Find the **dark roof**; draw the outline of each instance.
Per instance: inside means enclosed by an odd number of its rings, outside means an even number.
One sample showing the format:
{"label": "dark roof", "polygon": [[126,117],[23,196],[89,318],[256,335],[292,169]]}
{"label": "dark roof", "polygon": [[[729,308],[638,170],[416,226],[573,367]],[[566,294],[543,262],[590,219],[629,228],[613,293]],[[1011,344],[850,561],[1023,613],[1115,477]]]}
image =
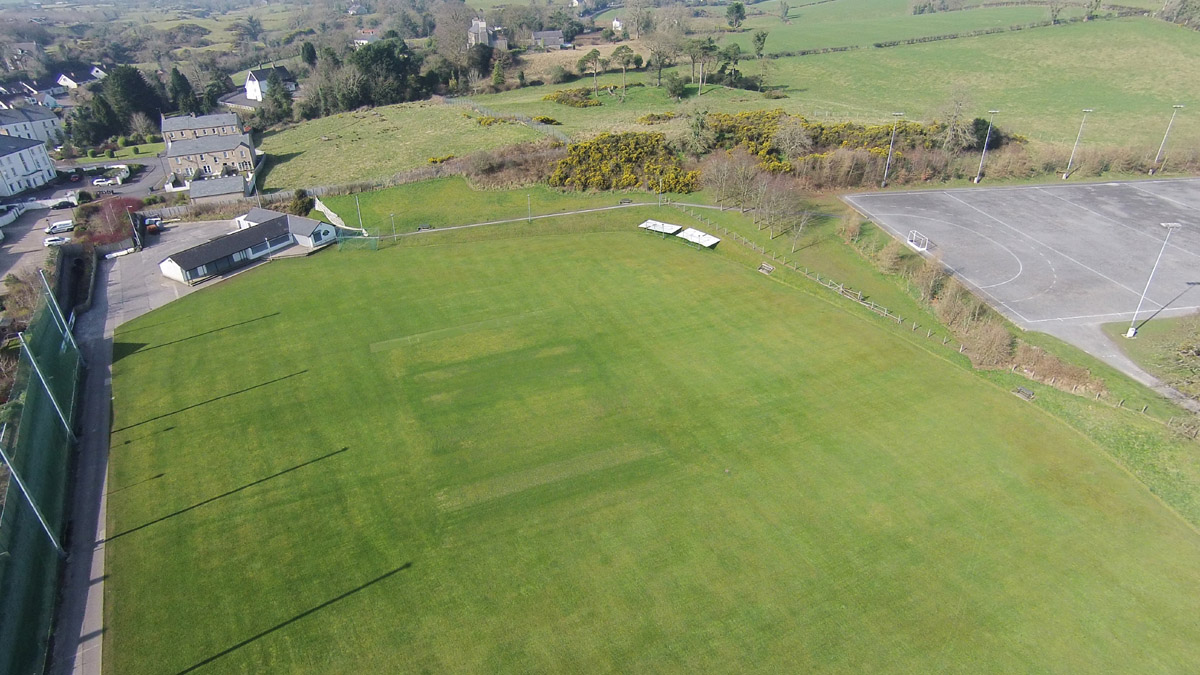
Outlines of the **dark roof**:
{"label": "dark roof", "polygon": [[220,113],[200,116],[188,115],[162,118],[162,132],[173,131],[192,130],[224,126],[233,126],[237,128],[239,124],[236,114],[232,113]]}
{"label": "dark roof", "polygon": [[191,270],[248,249],[263,242],[289,233],[286,219],[278,218],[245,229],[239,230],[169,256],[165,260],[171,260],[184,270]]}
{"label": "dark roof", "polygon": [[321,225],[322,221],[257,207],[253,207],[243,218],[246,222],[261,223],[280,218],[286,219],[289,230],[293,235],[309,237]]}
{"label": "dark roof", "polygon": [[97,79],[90,71],[65,71],[60,75],[65,75],[71,80],[78,84],[82,84],[91,82]]}
{"label": "dark roof", "polygon": [[44,145],[43,141],[12,136],[0,135],[0,156],[4,156],[33,147]]}
{"label": "dark roof", "polygon": [[51,119],[56,119],[56,115],[46,107],[42,106],[22,106],[7,110],[0,110],[0,125],[5,125],[23,123]]}
{"label": "dark roof", "polygon": [[264,82],[268,80],[273,70],[279,74],[282,81],[294,81],[294,79],[288,70],[282,66],[274,66],[273,68],[253,69],[249,72],[248,77],[253,76],[257,81]]}
{"label": "dark roof", "polygon": [[246,182],[242,176],[231,176],[220,178],[212,178],[204,180],[193,180],[189,186],[189,194],[191,198],[195,198],[235,194],[244,197]]}
{"label": "dark roof", "polygon": [[560,39],[564,37],[562,30],[549,30],[545,31],[534,31],[532,34],[533,39],[559,38]]}
{"label": "dark roof", "polygon": [[237,134],[233,135],[222,135],[204,136],[197,138],[180,140],[172,142],[167,154],[168,157],[180,157],[202,153],[211,153],[232,150],[243,144],[253,149],[253,145],[248,134]]}

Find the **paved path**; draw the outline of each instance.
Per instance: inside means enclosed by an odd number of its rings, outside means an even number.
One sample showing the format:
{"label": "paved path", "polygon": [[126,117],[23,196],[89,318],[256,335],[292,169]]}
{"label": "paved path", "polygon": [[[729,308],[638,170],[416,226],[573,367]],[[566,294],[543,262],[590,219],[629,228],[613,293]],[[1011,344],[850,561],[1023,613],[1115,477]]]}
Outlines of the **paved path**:
{"label": "paved path", "polygon": [[77,319],[75,334],[87,365],[81,402],[80,441],[77,454],[74,493],[67,546],[69,555],[64,573],[48,671],[54,675],[100,675],[104,627],[105,528],[106,520],[106,479],[111,419],[111,361],[114,330],[120,325],[197,289],[166,280],[158,273],[157,264],[162,258],[232,230],[229,220],[202,223],[190,223],[171,228],[143,251],[99,263],[92,308]]}

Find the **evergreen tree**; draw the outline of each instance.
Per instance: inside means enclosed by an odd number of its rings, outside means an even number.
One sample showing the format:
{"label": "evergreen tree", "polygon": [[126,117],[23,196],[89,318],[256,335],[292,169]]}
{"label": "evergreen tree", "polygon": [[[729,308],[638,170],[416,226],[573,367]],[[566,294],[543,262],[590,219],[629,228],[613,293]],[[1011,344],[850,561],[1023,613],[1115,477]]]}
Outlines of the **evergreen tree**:
{"label": "evergreen tree", "polygon": [[301,47],[301,56],[303,61],[311,68],[315,67],[317,63],[317,54],[315,46],[311,42],[305,41]]}
{"label": "evergreen tree", "polygon": [[141,112],[151,119],[159,119],[163,107],[160,95],[145,79],[139,70],[131,66],[116,66],[103,81],[102,90],[104,96],[119,120],[118,133],[125,130],[134,112]]}
{"label": "evergreen tree", "polygon": [[178,68],[174,67],[171,72],[168,88],[168,92],[177,110],[183,113],[198,114],[202,112],[200,103],[188,78],[180,72]]}
{"label": "evergreen tree", "polygon": [[498,60],[494,64],[492,75],[492,83],[494,87],[499,88],[503,87],[505,83],[505,77],[502,63]]}

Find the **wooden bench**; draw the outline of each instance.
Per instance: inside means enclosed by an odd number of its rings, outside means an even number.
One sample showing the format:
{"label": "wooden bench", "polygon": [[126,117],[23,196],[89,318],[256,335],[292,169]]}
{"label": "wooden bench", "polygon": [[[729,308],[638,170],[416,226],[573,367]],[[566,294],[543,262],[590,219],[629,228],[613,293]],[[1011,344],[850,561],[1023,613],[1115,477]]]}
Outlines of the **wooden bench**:
{"label": "wooden bench", "polygon": [[1029,401],[1033,400],[1035,396],[1034,392],[1024,387],[1018,387],[1012,392],[1025,400]]}
{"label": "wooden bench", "polygon": [[775,267],[763,261],[758,269],[758,271],[764,274],[769,275],[775,271]]}

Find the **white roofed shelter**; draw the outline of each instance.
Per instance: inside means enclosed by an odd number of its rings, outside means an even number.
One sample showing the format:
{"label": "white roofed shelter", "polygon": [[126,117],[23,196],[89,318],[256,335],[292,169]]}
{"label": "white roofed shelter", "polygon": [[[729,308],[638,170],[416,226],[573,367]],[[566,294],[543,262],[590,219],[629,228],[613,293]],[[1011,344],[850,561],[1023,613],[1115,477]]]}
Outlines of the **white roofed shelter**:
{"label": "white roofed shelter", "polygon": [[721,240],[714,236],[692,228],[688,228],[676,235],[690,242],[706,248],[712,248]]}
{"label": "white roofed shelter", "polygon": [[642,223],[638,227],[646,230],[671,235],[673,235],[683,229],[681,226],[665,223],[656,220],[650,219]]}

